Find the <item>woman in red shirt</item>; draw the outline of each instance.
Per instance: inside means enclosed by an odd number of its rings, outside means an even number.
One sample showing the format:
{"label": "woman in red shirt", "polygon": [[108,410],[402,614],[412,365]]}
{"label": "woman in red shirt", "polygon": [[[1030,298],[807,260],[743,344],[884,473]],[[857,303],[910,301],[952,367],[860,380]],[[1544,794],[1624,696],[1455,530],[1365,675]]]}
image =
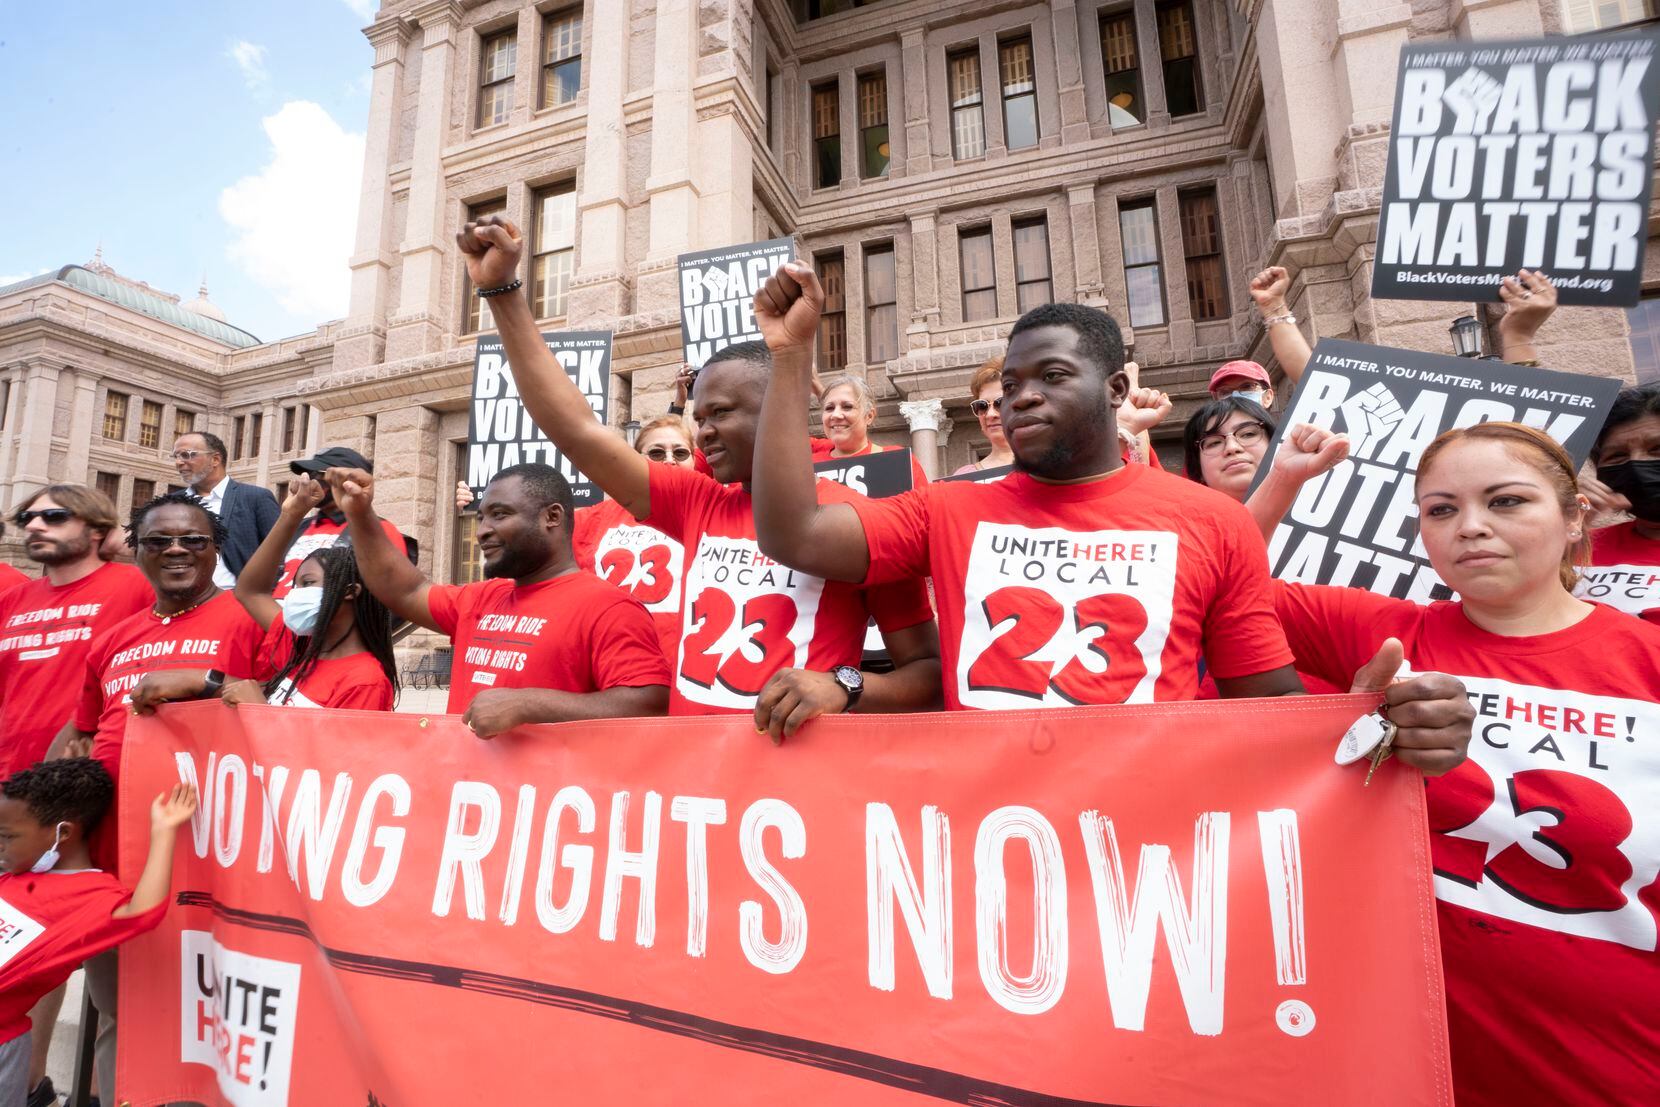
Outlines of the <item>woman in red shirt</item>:
{"label": "woman in red shirt", "polygon": [[[1277,584],[1277,608],[1300,669],[1345,676],[1388,640],[1397,640],[1410,670],[1446,672],[1463,680],[1478,715],[1466,763],[1426,783],[1456,1098],[1460,1104],[1650,1102],[1660,1084],[1660,951],[1660,628],[1573,595],[1589,505],[1560,446],[1541,432],[1515,423],[1488,423],[1444,433],[1423,452],[1416,475],[1421,538],[1434,568],[1461,599],[1422,606],[1351,588]],[[1252,508],[1266,524],[1284,513],[1302,482],[1336,463],[1343,437],[1301,426],[1284,440]]]}
{"label": "woman in red shirt", "polygon": [[[844,374],[825,382],[821,400],[821,417],[825,436],[831,447],[821,458],[815,450],[815,460],[844,458],[882,452],[890,448],[871,443],[868,431],[876,416],[876,403],[865,381]],[[918,487],[927,483],[927,477],[914,454],[912,458],[913,486]]]}
{"label": "woman in red shirt", "polygon": [[244,680],[226,685],[221,694],[227,702],[392,711],[399,685],[391,640],[392,616],[364,585],[351,544],[345,542],[314,551],[298,565],[293,586],[279,602],[272,591],[287,552],[309,514],[324,498],[324,485],[304,474],[292,485],[274,525],[239,575],[234,594],[245,610],[267,632],[259,654],[262,681]]}

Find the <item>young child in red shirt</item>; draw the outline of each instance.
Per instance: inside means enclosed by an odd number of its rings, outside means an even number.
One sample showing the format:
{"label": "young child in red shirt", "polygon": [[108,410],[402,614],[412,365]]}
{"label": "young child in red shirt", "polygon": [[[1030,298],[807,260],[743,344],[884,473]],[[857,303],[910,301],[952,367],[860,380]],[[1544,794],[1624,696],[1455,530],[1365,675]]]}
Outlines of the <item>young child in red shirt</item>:
{"label": "young child in red shirt", "polygon": [[46,761],[13,775],[0,786],[0,1104],[21,1104],[26,1099],[31,1027],[28,1012],[39,999],[59,986],[86,960],[156,926],[164,914],[170,885],[176,828],[189,820],[198,805],[194,787],[180,783],[151,803],[151,844],[141,876],[131,893],[112,875],[93,867],[86,838],[112,804],[115,784],[101,763],[89,757]]}

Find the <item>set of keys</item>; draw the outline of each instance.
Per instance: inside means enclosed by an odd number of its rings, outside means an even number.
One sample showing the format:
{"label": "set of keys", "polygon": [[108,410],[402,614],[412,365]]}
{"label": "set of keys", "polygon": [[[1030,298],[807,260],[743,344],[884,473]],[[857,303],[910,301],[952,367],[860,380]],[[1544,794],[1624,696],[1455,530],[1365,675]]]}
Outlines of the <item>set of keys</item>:
{"label": "set of keys", "polygon": [[1362,786],[1368,786],[1379,765],[1392,754],[1392,745],[1398,727],[1376,711],[1360,718],[1346,732],[1334,756],[1337,765],[1348,765],[1366,757],[1371,762]]}

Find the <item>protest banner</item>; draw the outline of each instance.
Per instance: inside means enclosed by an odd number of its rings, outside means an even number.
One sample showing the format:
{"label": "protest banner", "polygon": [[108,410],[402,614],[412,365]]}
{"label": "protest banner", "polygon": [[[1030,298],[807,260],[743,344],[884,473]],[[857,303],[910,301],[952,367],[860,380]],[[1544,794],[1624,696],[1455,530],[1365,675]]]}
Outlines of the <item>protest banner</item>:
{"label": "protest banner", "polygon": [[986,713],[822,717],[780,748],[757,736],[747,716],[618,720],[525,729],[480,742],[453,717],[183,703],[129,722],[123,761],[121,871],[130,882],[143,863],[149,797],[182,776],[201,788],[201,810],[180,836],[171,909],[158,930],[122,948],[119,1088],[135,1107],[180,1100],[238,1107],[378,1103],[390,1107],[559,1100],[584,1103],[972,1103],[1451,1103],[1423,781],[1416,771],[1386,761],[1369,788],[1332,758],[1346,726],[1378,701],[1375,695]]}
{"label": "protest banner", "polygon": [[[523,405],[499,335],[481,335],[476,342],[474,375],[471,394],[466,479],[477,501],[496,472],[515,464],[537,462],[555,466],[570,483],[577,507],[601,502],[603,491],[576,470],[531,418]],[[608,330],[573,332],[542,332],[543,340],[584,395],[602,425],[609,419],[610,371],[612,335]]]}
{"label": "protest banner", "polygon": [[813,469],[818,476],[835,481],[869,498],[875,499],[889,497],[911,490],[913,486],[912,453],[907,447],[844,458],[831,458],[814,464]]}
{"label": "protest banner", "polygon": [[684,361],[699,369],[714,353],[730,344],[762,338],[753,313],[753,298],[778,267],[795,257],[796,247],[794,239],[787,237],[679,255],[680,301]]}
{"label": "protest banner", "polygon": [[941,481],[965,481],[975,483],[990,483],[1001,479],[1014,471],[1013,464],[981,470],[976,470],[965,473],[948,475],[937,478]]}
{"label": "protest banner", "polygon": [[1561,304],[1635,305],[1639,301],[1653,169],[1653,135],[1660,108],[1660,73],[1654,63],[1658,39],[1649,33],[1492,42],[1441,41],[1406,46],[1401,51],[1372,286],[1375,297],[1463,301],[1496,299],[1500,280],[1522,268],[1545,271],[1556,284]]}
{"label": "protest banner", "polygon": [[1583,464],[1621,386],[1621,381],[1478,359],[1470,359],[1321,338],[1257,473],[1258,484],[1271,469],[1274,455],[1288,430],[1302,422],[1347,433],[1351,441],[1349,460],[1304,485],[1268,547],[1273,575],[1289,581],[1362,587],[1378,593],[1425,602],[1451,595],[1430,565],[1418,535],[1414,477],[1421,452],[1443,431],[1489,421],[1517,421],[1544,431],[1565,448],[1577,466]]}

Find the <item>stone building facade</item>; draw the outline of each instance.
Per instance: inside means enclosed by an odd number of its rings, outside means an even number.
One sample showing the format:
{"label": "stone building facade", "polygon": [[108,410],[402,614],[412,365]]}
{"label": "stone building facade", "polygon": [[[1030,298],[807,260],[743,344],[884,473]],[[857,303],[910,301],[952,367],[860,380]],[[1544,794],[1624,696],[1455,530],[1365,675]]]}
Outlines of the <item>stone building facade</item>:
{"label": "stone building facade", "polygon": [[[1649,15],[1644,0],[793,0],[386,0],[366,33],[375,53],[348,316],[299,337],[264,344],[227,323],[203,294],[187,304],[91,262],[0,290],[0,503],[56,478],[103,483],[123,506],[176,479],[165,457],[179,428],[210,429],[232,446],[232,476],[278,488],[291,460],[326,444],[353,445],[376,460],[381,511],[422,543],[422,567],[440,581],[477,575],[468,522],[450,503],[468,425],[466,401],[476,332],[487,328],[452,241],[469,215],[502,210],[530,236],[532,294],[546,328],[614,329],[613,409],[618,426],[664,413],[678,361],[677,254],[790,233],[832,286],[820,367],[865,375],[881,400],[876,438],[912,442],[935,471],[950,471],[985,449],[967,407],[966,381],[1028,305],[1052,298],[1103,306],[1122,321],[1143,381],[1193,403],[1217,363],[1241,356],[1272,362],[1246,283],[1265,264],[1293,271],[1291,306],[1306,334],[1447,351],[1449,320],[1468,311],[1493,324],[1498,306],[1372,300],[1368,293],[1398,50],[1409,41],[1577,33]],[[1541,337],[1547,365],[1627,378],[1660,368],[1660,299],[1633,311],[1564,309]],[[1660,291],[1660,252],[1649,250],[1649,286]],[[1175,419],[1157,433],[1166,448],[1180,432]],[[21,562],[14,534],[0,551]]]}

